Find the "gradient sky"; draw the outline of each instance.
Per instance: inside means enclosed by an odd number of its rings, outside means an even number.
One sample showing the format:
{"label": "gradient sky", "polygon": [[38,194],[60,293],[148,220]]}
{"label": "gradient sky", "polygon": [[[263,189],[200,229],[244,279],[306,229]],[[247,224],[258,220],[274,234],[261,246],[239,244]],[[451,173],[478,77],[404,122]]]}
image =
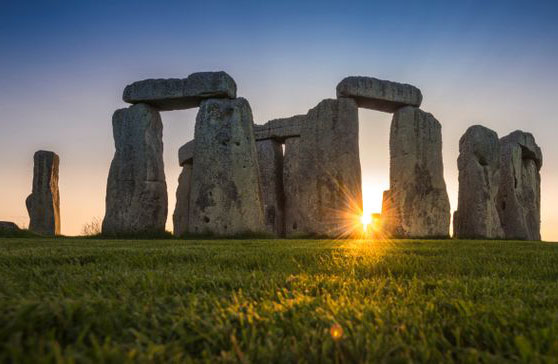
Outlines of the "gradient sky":
{"label": "gradient sky", "polygon": [[[556,108],[558,104],[558,1],[388,1],[336,2],[279,1],[275,2],[215,1],[148,2],[136,1],[2,1],[0,7],[0,220],[10,220],[27,227],[28,219],[24,201],[31,190],[33,153],[41,148],[59,153],[62,234],[79,234],[83,224],[103,217],[106,180],[114,149],[111,126],[112,112],[127,105],[120,98],[126,84],[145,78],[184,77],[196,71],[224,70],[236,79],[239,95],[249,99],[256,123],[306,112],[322,99],[335,97],[335,85],[347,75],[364,75],[414,84],[423,91],[422,109],[432,113],[442,124],[445,176],[453,212],[457,206],[457,159],[459,138],[471,124],[481,124],[495,130],[501,137],[516,129],[532,132],[543,151],[542,186],[542,235],[545,240],[558,241],[558,140]],[[391,114],[360,110],[360,146],[366,211],[380,212],[381,192],[389,186],[388,139]],[[169,215],[167,226],[171,231],[178,174],[177,151],[180,145],[193,138],[195,110],[163,112],[165,168],[169,193]]]}

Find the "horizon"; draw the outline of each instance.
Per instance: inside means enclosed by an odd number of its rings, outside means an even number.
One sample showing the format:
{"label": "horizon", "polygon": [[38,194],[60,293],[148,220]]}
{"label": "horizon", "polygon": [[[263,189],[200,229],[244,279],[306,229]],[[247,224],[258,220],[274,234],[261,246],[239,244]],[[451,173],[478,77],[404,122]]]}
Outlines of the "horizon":
{"label": "horizon", "polygon": [[[442,124],[444,174],[453,214],[457,206],[457,161],[459,139],[470,125],[481,124],[496,131],[500,138],[518,129],[532,133],[544,153],[541,174],[541,231],[543,240],[558,241],[558,212],[552,211],[558,195],[552,188],[558,181],[553,168],[558,162],[558,146],[554,146],[552,108],[558,99],[554,90],[558,77],[555,67],[558,53],[558,25],[552,19],[558,4],[542,1],[532,5],[526,1],[485,3],[474,1],[451,6],[435,1],[424,7],[409,1],[397,5],[356,3],[348,5],[323,3],[318,12],[311,4],[299,4],[296,11],[287,4],[256,4],[248,10],[226,3],[177,5],[165,8],[135,1],[132,13],[126,3],[96,5],[64,3],[49,3],[2,5],[0,43],[4,51],[0,59],[0,103],[3,132],[0,138],[0,165],[5,172],[0,191],[0,220],[13,221],[24,227],[29,221],[24,201],[31,191],[34,152],[41,149],[55,151],[60,157],[60,189],[62,234],[78,235],[83,225],[104,216],[107,174],[114,151],[111,123],[113,111],[127,106],[121,98],[125,85],[146,78],[185,77],[194,72],[224,70],[236,80],[239,95],[249,100],[256,124],[307,112],[325,98],[335,98],[335,85],[346,76],[369,76],[418,86],[423,94],[422,110],[432,113]],[[360,109],[359,141],[365,213],[381,212],[382,192],[389,188],[389,157],[388,140],[391,114]],[[178,148],[193,138],[196,109],[161,113],[163,121],[164,160],[169,202],[167,229],[171,230],[178,175]],[[163,12],[156,20],[152,13]],[[210,15],[211,23],[203,20]]]}

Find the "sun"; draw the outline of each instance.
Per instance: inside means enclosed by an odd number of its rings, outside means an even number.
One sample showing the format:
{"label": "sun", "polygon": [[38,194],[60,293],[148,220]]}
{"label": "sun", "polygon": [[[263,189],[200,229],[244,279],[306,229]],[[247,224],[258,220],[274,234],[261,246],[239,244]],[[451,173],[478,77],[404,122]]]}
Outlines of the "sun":
{"label": "sun", "polygon": [[372,223],[372,215],[370,214],[363,214],[361,217],[361,221],[363,228],[364,232],[365,230],[366,232],[368,225]]}

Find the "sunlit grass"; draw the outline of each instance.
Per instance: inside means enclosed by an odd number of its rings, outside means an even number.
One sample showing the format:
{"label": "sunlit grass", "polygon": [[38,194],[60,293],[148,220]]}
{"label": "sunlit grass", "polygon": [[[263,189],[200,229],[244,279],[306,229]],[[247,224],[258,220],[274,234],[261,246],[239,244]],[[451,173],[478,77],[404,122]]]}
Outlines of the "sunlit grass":
{"label": "sunlit grass", "polygon": [[193,241],[165,240],[121,241],[82,239],[2,239],[0,243],[0,362],[78,361],[101,362],[334,362],[380,362],[384,361],[451,362],[553,361],[558,355],[558,245],[541,243],[484,241],[431,241],[368,239],[344,240],[215,240]]}

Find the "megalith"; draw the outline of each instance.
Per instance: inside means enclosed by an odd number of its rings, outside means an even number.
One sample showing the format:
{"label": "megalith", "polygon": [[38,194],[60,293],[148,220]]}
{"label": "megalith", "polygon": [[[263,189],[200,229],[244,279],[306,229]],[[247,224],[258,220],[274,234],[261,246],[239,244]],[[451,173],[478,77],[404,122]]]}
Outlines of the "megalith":
{"label": "megalith", "polygon": [[338,98],[347,97],[353,98],[357,103],[359,107],[392,113],[405,106],[412,106],[419,107],[422,101],[422,95],[420,89],[414,86],[385,80],[380,80],[372,77],[352,76],[344,79],[338,84],[336,90]]}
{"label": "megalith", "polygon": [[382,232],[388,236],[408,238],[449,237],[450,207],[443,174],[441,125],[432,115],[414,107],[408,106],[400,109],[395,112],[392,120],[390,132],[390,189],[384,193],[384,197],[382,209]]}
{"label": "megalith", "polygon": [[124,101],[132,104],[145,103],[156,107],[160,110],[172,110],[193,108],[199,106],[202,100],[210,98],[235,98],[237,87],[235,81],[226,73],[221,71],[219,72],[202,72],[194,73],[183,79],[149,79],[135,82],[127,86],[124,91],[123,96]]}
{"label": "megalith", "polygon": [[478,125],[474,125],[467,129],[466,133],[461,138],[459,144],[458,170],[459,174],[458,208],[454,215],[454,236],[458,238],[484,238],[495,239],[504,237],[499,215],[496,207],[496,203],[500,180],[500,146],[497,133],[485,127]]}
{"label": "megalith", "polygon": [[358,138],[358,108],[356,102],[349,98],[341,98],[336,100],[330,99],[323,100],[315,107],[309,111],[300,125],[300,138],[287,139],[285,143],[284,168],[285,212],[285,226],[287,236],[313,235],[335,237],[350,236],[358,229],[362,229],[359,218],[362,210],[361,175]]}
{"label": "megalith", "polygon": [[106,211],[102,226],[102,234],[116,235],[146,233],[164,233],[167,215],[168,203],[163,159],[162,124],[158,110],[146,104],[139,103],[128,108],[118,110],[114,113],[112,121],[114,142],[116,150],[111,164],[107,183],[106,206]]}
{"label": "megalith", "polygon": [[500,139],[500,181],[497,199],[497,207],[506,239],[541,240],[540,231],[540,171],[542,164],[542,153],[532,134],[517,130]]}
{"label": "megalith", "polygon": [[252,111],[247,100],[240,98],[236,99],[210,99],[202,101],[196,120],[195,133],[195,141],[190,198],[189,231],[196,234],[235,235],[246,233],[265,233],[264,217],[256,148],[253,127]]}
{"label": "megalith", "polygon": [[58,184],[59,180],[59,156],[53,152],[40,150],[34,154],[33,184],[32,189],[32,193],[26,198],[26,206],[30,217],[29,230],[44,235],[59,235],[61,227],[59,188]]}
{"label": "megalith", "polygon": [[176,203],[173,215],[173,232],[175,236],[184,236],[188,231],[191,182],[192,175],[193,157],[194,146],[195,146],[194,140],[191,140],[180,148],[178,154],[179,160],[179,164],[182,168],[182,170],[178,180],[178,185],[176,193]]}
{"label": "megalith", "polygon": [[272,139],[267,139],[256,142],[260,175],[260,181],[262,190],[265,224],[268,233],[280,236],[284,236],[284,202],[283,179],[283,152],[281,143]]}

